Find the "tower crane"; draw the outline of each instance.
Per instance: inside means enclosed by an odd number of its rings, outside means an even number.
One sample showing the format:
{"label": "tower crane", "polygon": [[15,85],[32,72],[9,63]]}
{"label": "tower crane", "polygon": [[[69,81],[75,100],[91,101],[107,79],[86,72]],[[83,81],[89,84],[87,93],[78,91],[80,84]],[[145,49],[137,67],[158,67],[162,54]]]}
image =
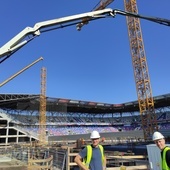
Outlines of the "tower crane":
{"label": "tower crane", "polygon": [[[145,54],[143,42],[139,18],[129,17],[131,16],[126,16],[128,29],[130,45],[132,58],[133,67],[137,93],[139,106],[140,115],[141,115],[143,134],[144,132],[144,139],[148,141],[150,137],[153,132],[153,131],[158,129],[155,110],[154,109],[154,104],[150,82],[147,65],[146,56]],[[134,13],[138,14],[136,0],[124,0],[125,10],[128,12]],[[94,9],[94,11],[96,10],[103,9],[108,5],[114,1],[112,0],[101,0],[99,6]],[[83,25],[88,23],[87,20],[83,20],[81,26],[79,23],[79,27],[80,29]]]}
{"label": "tower crane", "polygon": [[[141,18],[167,25],[169,26],[169,21],[160,19],[160,23],[158,18],[154,18],[146,17],[138,15],[138,12],[136,0],[124,0],[125,12],[120,10],[115,10],[114,13],[117,14],[125,15],[126,16],[130,46],[132,58],[133,67],[135,80],[138,99],[140,115],[141,115],[142,127],[144,135],[144,140],[149,140],[151,136],[152,133],[156,130],[158,130],[156,115],[154,107],[154,103],[153,99],[151,86],[150,81],[147,64],[143,41],[139,18]],[[94,9],[94,11],[98,10],[103,9],[115,0],[100,0],[100,5]],[[88,19],[83,19],[82,22],[77,25],[80,31],[83,25],[88,23]]]}
{"label": "tower crane", "polygon": [[40,101],[40,106],[39,113],[40,111],[39,118],[39,144],[44,145],[42,144],[46,144],[46,68],[44,67],[42,67],[41,72],[41,86]]}
{"label": "tower crane", "polygon": [[[158,130],[156,115],[154,107],[154,103],[152,93],[151,85],[148,70],[147,61],[144,46],[140,24],[140,22],[139,18],[129,17],[131,16],[126,16],[130,46],[134,74],[138,99],[140,113],[141,117],[143,133],[144,133],[144,139],[148,141],[155,130]],[[138,14],[138,12],[136,0],[124,0],[125,11]]]}
{"label": "tower crane", "polygon": [[[158,130],[156,115],[154,107],[154,103],[153,99],[152,92],[149,75],[148,70],[147,63],[144,46],[140,24],[140,22],[139,18],[130,16],[126,16],[130,46],[131,51],[133,68],[134,72],[134,76],[135,80],[138,99],[140,115],[141,115],[142,127],[144,135],[144,140],[149,140],[151,136],[155,130]],[[138,12],[136,0],[124,0],[125,11],[131,13],[139,14],[138,13]],[[104,9],[104,8],[114,1],[112,0],[100,0],[100,5],[96,8],[94,10]]]}

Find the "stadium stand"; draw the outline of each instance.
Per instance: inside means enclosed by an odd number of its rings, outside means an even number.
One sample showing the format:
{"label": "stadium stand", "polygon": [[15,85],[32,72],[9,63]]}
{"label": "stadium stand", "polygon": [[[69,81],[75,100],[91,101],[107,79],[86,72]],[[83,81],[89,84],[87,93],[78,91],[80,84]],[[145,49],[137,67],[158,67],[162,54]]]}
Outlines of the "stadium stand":
{"label": "stadium stand", "polygon": [[[141,122],[140,115],[138,111],[138,105],[137,101],[116,105],[103,103],[98,106],[97,103],[88,105],[89,102],[85,101],[77,101],[75,105],[71,100],[63,100],[52,98],[47,98],[46,126],[46,136],[49,141],[51,137],[59,136],[57,137],[80,135],[80,134],[85,135],[89,134],[93,130],[98,130],[102,134],[106,134],[108,133],[116,135],[119,137],[124,134],[128,139],[129,135],[136,137],[135,131],[141,131]],[[0,113],[0,144],[20,143],[34,141],[38,140],[39,132],[39,100],[38,95],[11,95],[3,96],[5,95],[0,95],[1,108]],[[170,128],[169,122],[170,120],[170,112],[169,108],[170,102],[170,94],[162,96],[155,97],[156,110],[159,129],[165,131],[166,136],[170,136],[168,132]],[[7,102],[4,100],[8,98]]]}

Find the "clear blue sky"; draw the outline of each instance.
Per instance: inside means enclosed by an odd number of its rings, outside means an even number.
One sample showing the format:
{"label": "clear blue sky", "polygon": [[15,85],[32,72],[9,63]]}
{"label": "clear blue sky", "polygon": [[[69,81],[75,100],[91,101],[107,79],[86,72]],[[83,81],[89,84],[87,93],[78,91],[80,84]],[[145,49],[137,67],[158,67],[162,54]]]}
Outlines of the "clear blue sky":
{"label": "clear blue sky", "polygon": [[[45,59],[27,70],[0,88],[0,93],[40,94],[40,75],[42,66],[47,68],[47,87],[46,96],[51,97],[110,103],[115,104],[137,100],[137,96],[133,72],[128,35],[127,31],[126,18],[118,14],[114,19],[108,18],[94,21],[87,25],[78,33],[75,26],[73,26],[41,34],[40,36],[29,43],[14,54],[6,61],[0,65],[0,84],[2,82],[41,56]],[[60,1],[56,0],[31,0],[27,1],[17,0],[6,0],[1,2],[0,19],[1,24],[0,31],[0,47],[21,31],[28,26],[33,27],[35,23],[43,21],[62,17],[91,11],[98,2],[98,0],[87,0],[83,1],[77,0],[64,0]],[[141,25],[151,83],[153,96],[170,93],[170,55],[169,51],[170,47],[170,27],[161,25],[145,20],[141,20]],[[170,19],[170,0],[159,0],[137,0],[139,14],[149,16],[155,16]],[[119,9],[124,10],[123,0],[116,0],[108,7],[114,9]]]}

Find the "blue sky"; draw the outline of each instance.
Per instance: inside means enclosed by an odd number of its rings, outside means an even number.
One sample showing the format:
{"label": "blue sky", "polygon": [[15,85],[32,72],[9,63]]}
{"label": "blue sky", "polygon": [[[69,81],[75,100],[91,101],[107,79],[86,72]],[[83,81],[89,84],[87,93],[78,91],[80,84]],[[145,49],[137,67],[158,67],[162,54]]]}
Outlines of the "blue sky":
{"label": "blue sky", "polygon": [[[42,66],[47,68],[47,84],[46,95],[49,97],[73,99],[117,104],[137,100],[137,95],[134,78],[127,30],[126,19],[124,16],[118,15],[114,18],[109,18],[96,20],[83,27],[81,31],[77,31],[75,26],[73,26],[44,33],[29,43],[14,54],[7,60],[0,65],[0,83],[37,59],[42,56],[45,59],[33,66],[0,88],[0,93],[40,94],[40,75]],[[45,1],[41,0],[20,1],[22,0],[7,0],[1,1],[0,20],[1,24],[0,31],[0,47],[21,31],[28,26],[33,27],[35,23],[71,15],[90,12],[98,2],[97,0],[84,0],[86,1],[74,0],[71,1],[65,0],[60,1],[52,0]],[[165,94],[170,92],[170,56],[169,51],[170,45],[170,27],[161,25],[145,20],[141,20],[141,26],[143,37],[153,96]],[[170,19],[170,1],[150,0],[145,1],[141,0],[137,0],[139,14],[149,16],[155,16]],[[114,9],[119,9],[124,10],[123,0],[116,0],[108,7]]]}

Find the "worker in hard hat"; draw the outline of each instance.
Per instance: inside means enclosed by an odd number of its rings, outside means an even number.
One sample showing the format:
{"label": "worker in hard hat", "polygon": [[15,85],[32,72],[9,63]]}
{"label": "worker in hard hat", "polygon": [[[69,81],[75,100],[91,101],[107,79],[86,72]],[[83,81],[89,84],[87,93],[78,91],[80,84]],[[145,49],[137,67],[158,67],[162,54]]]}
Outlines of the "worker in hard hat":
{"label": "worker in hard hat", "polygon": [[102,145],[98,144],[100,143],[100,135],[98,131],[92,131],[91,136],[90,134],[90,138],[92,142],[91,146],[90,144],[83,148],[75,158],[74,160],[80,168],[80,169],[85,170],[105,170],[106,168],[106,158],[104,153],[104,149]]}
{"label": "worker in hard hat", "polygon": [[170,170],[170,147],[167,147],[165,143],[165,139],[164,137],[160,132],[156,131],[155,133],[154,131],[152,138],[153,140],[157,146],[161,151],[161,162],[162,170]]}

